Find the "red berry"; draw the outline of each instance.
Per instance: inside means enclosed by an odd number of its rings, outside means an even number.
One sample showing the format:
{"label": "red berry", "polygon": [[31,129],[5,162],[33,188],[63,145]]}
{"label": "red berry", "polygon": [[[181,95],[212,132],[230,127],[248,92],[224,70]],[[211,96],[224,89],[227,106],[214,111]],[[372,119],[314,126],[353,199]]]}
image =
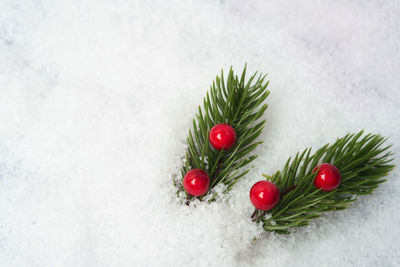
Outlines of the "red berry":
{"label": "red berry", "polygon": [[222,150],[220,149],[227,150],[229,149],[235,144],[236,140],[236,132],[229,124],[221,123],[216,125],[211,129],[209,136],[209,140],[212,146],[217,150]]}
{"label": "red berry", "polygon": [[314,185],[318,188],[324,191],[330,191],[335,189],[339,186],[341,179],[341,175],[337,167],[331,164],[325,163],[323,163],[314,168],[313,173],[319,168],[319,170],[316,176],[314,181]]}
{"label": "red berry", "polygon": [[209,176],[204,170],[198,169],[193,169],[186,173],[186,174],[183,180],[183,186],[185,190],[189,195],[194,196],[200,196],[204,194],[208,191],[210,180]]}
{"label": "red berry", "polygon": [[275,205],[279,202],[280,198],[280,194],[279,190],[276,185],[268,181],[259,181],[253,185],[250,191],[250,199],[252,203],[255,207],[257,209],[266,211],[270,210],[275,207]]}

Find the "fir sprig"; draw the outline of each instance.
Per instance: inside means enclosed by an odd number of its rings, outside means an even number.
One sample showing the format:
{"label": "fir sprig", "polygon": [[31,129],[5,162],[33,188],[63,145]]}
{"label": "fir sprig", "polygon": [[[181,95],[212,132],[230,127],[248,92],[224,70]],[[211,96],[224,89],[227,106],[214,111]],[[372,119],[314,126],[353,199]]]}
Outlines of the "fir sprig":
{"label": "fir sprig", "polygon": [[[182,179],[189,170],[194,169],[203,169],[209,174],[210,180],[210,189],[221,183],[226,184],[228,192],[235,183],[249,171],[243,168],[255,159],[258,156],[252,153],[257,146],[263,142],[254,140],[261,134],[265,124],[265,120],[260,120],[268,106],[264,102],[269,94],[267,88],[269,81],[266,81],[266,75],[254,73],[246,82],[246,65],[240,78],[231,69],[225,82],[223,71],[221,71],[221,77],[217,76],[203,100],[203,109],[200,105],[193,121],[193,129],[189,131],[187,139],[188,146],[184,164],[181,169]],[[222,150],[218,151],[213,148],[209,142],[209,133],[212,127],[220,123],[226,123],[230,125],[235,129],[237,140],[235,145],[230,149],[226,151]],[[183,190],[180,182],[179,189]]]}
{"label": "fir sprig", "polygon": [[[265,230],[280,233],[289,233],[291,228],[309,224],[311,219],[321,216],[323,212],[346,209],[360,195],[370,194],[386,179],[382,179],[395,167],[389,163],[393,161],[392,153],[388,151],[391,146],[383,146],[386,139],[379,135],[373,134],[363,135],[363,131],[356,134],[349,134],[339,139],[332,145],[327,144],[311,155],[311,148],[305,150],[301,153],[297,153],[293,160],[289,158],[282,171],[278,171],[271,177],[264,175],[267,179],[276,184],[281,193],[281,200],[267,215],[258,210],[257,221],[261,221]],[[336,189],[329,192],[320,191],[313,184],[317,172],[312,170],[320,163],[329,163],[334,165],[341,171],[341,185]]]}

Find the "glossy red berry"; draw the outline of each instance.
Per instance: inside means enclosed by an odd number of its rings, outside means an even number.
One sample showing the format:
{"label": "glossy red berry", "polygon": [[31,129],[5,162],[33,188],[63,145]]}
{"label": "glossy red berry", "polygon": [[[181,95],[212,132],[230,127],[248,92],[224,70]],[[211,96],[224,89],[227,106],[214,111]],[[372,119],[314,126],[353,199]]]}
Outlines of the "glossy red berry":
{"label": "glossy red berry", "polygon": [[221,123],[216,125],[211,129],[209,136],[209,140],[212,146],[217,150],[227,150],[229,149],[235,144],[236,140],[236,132],[229,124]]}
{"label": "glossy red berry", "polygon": [[314,181],[314,185],[318,188],[324,191],[330,191],[335,189],[339,186],[341,179],[341,175],[337,167],[331,164],[325,163],[323,163],[314,168],[313,173],[319,169]]}
{"label": "glossy red berry", "polygon": [[183,180],[183,186],[185,190],[189,195],[194,196],[200,196],[204,194],[208,191],[210,180],[209,176],[204,170],[198,169],[193,169],[186,173],[186,174]]}
{"label": "glossy red berry", "polygon": [[267,211],[270,210],[276,206],[280,199],[280,194],[279,190],[277,186],[271,182],[267,181],[259,181],[253,185],[250,191],[250,199],[252,203],[255,207],[256,209],[261,210]]}

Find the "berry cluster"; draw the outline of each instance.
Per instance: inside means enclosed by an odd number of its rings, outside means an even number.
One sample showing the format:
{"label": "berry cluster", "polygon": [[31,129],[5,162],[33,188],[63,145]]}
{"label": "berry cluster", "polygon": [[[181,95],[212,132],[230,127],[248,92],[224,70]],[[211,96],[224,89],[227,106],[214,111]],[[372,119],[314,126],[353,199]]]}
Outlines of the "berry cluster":
{"label": "berry cluster", "polygon": [[[281,194],[277,186],[269,181],[257,181],[252,187],[250,191],[250,199],[255,208],[259,210],[266,211],[270,210],[276,206],[280,200]],[[337,167],[331,164],[326,163],[322,163],[313,169],[313,173],[318,170],[314,182],[314,186],[323,191],[331,191],[335,189],[339,186],[341,179],[341,175]],[[284,190],[287,192],[295,187]]]}
{"label": "berry cluster", "polygon": [[[208,191],[210,183],[210,178],[206,171],[199,169],[192,169],[185,174],[183,181],[183,186],[185,190],[189,195],[194,196],[199,196],[204,195]],[[233,147],[236,141],[236,133],[233,127],[228,124],[221,123],[214,126],[211,130],[209,134],[209,141],[213,148],[217,150],[222,150],[226,151]]]}
{"label": "berry cluster", "polygon": [[[252,187],[250,191],[250,200],[257,210],[267,211],[273,209],[278,203],[281,197],[281,193],[276,185],[268,181],[257,181]],[[340,185],[341,175],[339,171],[333,164],[323,163],[314,168],[313,172],[318,171],[314,181],[314,186],[324,191],[330,191],[335,189]],[[183,187],[188,194],[192,196],[201,196],[207,193],[210,183],[210,178],[207,172],[201,169],[192,169],[185,174],[183,181]],[[221,123],[214,126],[209,133],[209,141],[213,148],[217,150],[228,150],[233,147],[236,141],[236,133],[233,127],[228,124]],[[285,192],[290,191],[286,188]]]}

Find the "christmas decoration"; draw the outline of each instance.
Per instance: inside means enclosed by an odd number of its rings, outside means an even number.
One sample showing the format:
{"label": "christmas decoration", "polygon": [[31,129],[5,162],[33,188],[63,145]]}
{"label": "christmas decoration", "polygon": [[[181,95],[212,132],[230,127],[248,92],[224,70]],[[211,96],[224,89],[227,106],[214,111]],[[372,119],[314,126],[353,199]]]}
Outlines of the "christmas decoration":
{"label": "christmas decoration", "polygon": [[280,194],[279,190],[276,185],[268,181],[259,181],[253,185],[250,191],[250,199],[253,205],[259,210],[267,211],[271,209],[278,203],[280,198]]}
{"label": "christmas decoration", "polygon": [[324,191],[330,191],[335,189],[339,186],[341,178],[340,172],[339,171],[334,165],[326,163],[323,163],[314,168],[313,173],[317,171],[318,169],[318,172],[316,176],[314,181],[314,185],[318,188]]}
{"label": "christmas decoration", "polygon": [[[307,225],[311,219],[321,216],[324,212],[345,209],[360,195],[370,194],[384,181],[384,177],[395,167],[389,163],[393,161],[392,153],[387,151],[391,146],[382,146],[386,139],[379,135],[371,134],[363,135],[363,131],[356,134],[349,134],[339,139],[331,145],[327,144],[311,155],[311,148],[305,150],[301,153],[297,153],[294,159],[289,158],[282,171],[277,171],[273,176],[263,175],[269,180],[276,185],[281,193],[281,198],[277,205],[266,214],[266,211],[257,210],[252,216],[256,222],[261,222],[265,230],[280,233],[289,233],[292,228]],[[341,183],[335,190],[327,192],[315,187],[314,182],[319,173],[325,169],[324,165],[318,166],[319,172],[314,171],[320,162],[327,164],[333,164],[341,173]],[[335,171],[329,170],[336,176]]]}
{"label": "christmas decoration", "polygon": [[206,193],[208,190],[210,179],[208,175],[204,170],[198,169],[191,169],[185,176],[183,180],[183,186],[185,190],[189,195],[194,196],[200,196]]}
{"label": "christmas decoration", "polygon": [[[198,111],[193,122],[193,129],[189,130],[189,134],[187,140],[188,145],[181,173],[183,179],[188,172],[193,169],[200,169],[206,171],[210,178],[210,190],[222,182],[226,187],[225,191],[229,191],[235,183],[250,170],[244,168],[258,156],[252,153],[255,148],[263,142],[256,140],[264,128],[265,120],[260,120],[268,106],[264,102],[269,94],[267,89],[268,83],[265,75],[255,73],[246,82],[246,65],[240,78],[230,69],[227,79],[225,81],[223,72],[221,70],[221,78],[217,76],[205,98],[203,100],[203,106],[198,108]],[[209,139],[212,127],[225,124],[225,129],[228,129],[227,125],[231,127],[236,137],[231,133],[228,140],[223,141],[221,147],[216,145],[219,141],[213,144],[218,148],[215,150]],[[184,190],[183,180],[173,181],[178,188],[178,193]],[[194,196],[189,193],[187,197],[189,201]],[[214,194],[209,201],[213,200],[216,193]],[[223,147],[226,149],[217,150]],[[212,139],[215,137],[211,134]]]}
{"label": "christmas decoration", "polygon": [[224,123],[220,123],[213,127],[210,132],[209,136],[209,140],[212,146],[217,150],[222,150],[220,149],[226,150],[230,149],[234,144],[236,141],[236,133],[234,129],[229,125]]}

